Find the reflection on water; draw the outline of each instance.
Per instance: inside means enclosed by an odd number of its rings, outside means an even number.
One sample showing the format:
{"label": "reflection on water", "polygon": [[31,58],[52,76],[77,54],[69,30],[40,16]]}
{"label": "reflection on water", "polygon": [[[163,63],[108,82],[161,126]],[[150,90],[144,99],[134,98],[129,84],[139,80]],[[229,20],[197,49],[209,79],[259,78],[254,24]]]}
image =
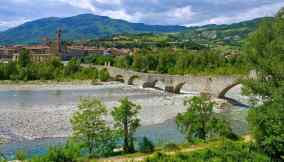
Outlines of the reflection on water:
{"label": "reflection on water", "polygon": [[[56,107],[60,105],[66,105],[77,104],[81,96],[94,96],[99,98],[105,102],[117,100],[123,96],[127,96],[131,99],[139,99],[148,102],[150,98],[157,97],[163,97],[167,100],[171,100],[171,95],[167,95],[159,92],[148,90],[143,90],[135,88],[115,88],[101,88],[94,90],[66,90],[32,91],[0,91],[0,109],[24,109],[45,107],[47,106]],[[185,141],[184,137],[177,129],[174,119],[171,119],[159,124],[140,127],[135,136],[139,138],[146,136],[157,144],[174,143],[181,143]],[[67,140],[64,138],[48,138],[50,139],[45,139],[21,142],[2,146],[3,153],[11,159],[13,159],[16,150],[23,149],[27,151],[29,155],[40,155],[46,153],[48,147],[54,145],[62,144]],[[246,123],[247,110],[239,107],[234,107],[233,111],[225,115],[231,119],[233,130],[239,134],[247,133],[247,121]],[[247,98],[240,95],[240,87],[235,87],[233,90],[228,92],[227,96],[243,102],[247,102]]]}

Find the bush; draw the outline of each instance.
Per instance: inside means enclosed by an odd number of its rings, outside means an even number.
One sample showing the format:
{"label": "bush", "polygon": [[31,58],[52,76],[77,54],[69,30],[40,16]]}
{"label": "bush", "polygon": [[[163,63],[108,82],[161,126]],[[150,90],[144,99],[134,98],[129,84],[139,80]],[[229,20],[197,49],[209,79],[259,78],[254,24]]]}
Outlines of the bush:
{"label": "bush", "polygon": [[61,146],[53,147],[49,148],[47,155],[38,157],[34,157],[29,161],[34,162],[75,162],[79,161],[77,160],[81,155],[81,145],[77,144],[78,143],[67,142],[67,144],[63,146]]}
{"label": "bush", "polygon": [[27,154],[25,150],[18,150],[16,153],[16,159],[22,161],[26,160],[27,158]]}
{"label": "bush", "polygon": [[146,162],[272,162],[270,158],[265,155],[264,155],[259,152],[257,152],[257,149],[253,148],[248,144],[241,143],[229,141],[225,141],[225,144],[217,148],[217,147],[205,149],[200,150],[189,153],[178,154],[172,155],[166,155],[159,153],[158,153],[153,156],[146,159]]}
{"label": "bush", "polygon": [[101,71],[100,69],[99,75],[99,79],[104,82],[104,81],[108,81],[110,79],[110,75],[108,71],[106,70],[108,69],[102,69]]}
{"label": "bush", "polygon": [[142,138],[144,139],[139,143],[139,151],[143,153],[150,153],[154,152],[154,144],[146,137]]}
{"label": "bush", "polygon": [[173,143],[168,143],[170,144],[165,145],[163,149],[167,151],[176,151],[180,150],[180,147],[177,145]]}

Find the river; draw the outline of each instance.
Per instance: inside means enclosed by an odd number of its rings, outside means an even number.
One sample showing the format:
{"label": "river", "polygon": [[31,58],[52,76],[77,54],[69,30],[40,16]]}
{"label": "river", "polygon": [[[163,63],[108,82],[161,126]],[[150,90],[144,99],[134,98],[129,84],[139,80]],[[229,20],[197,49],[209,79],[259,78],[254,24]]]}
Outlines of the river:
{"label": "river", "polygon": [[[180,112],[187,110],[183,105],[183,101],[185,97],[191,97],[197,93],[188,92],[181,95],[168,94],[158,90],[148,89],[143,89],[136,86],[127,86],[123,84],[111,84],[98,86],[84,85],[56,85],[34,86],[30,85],[26,86],[4,86],[0,87],[0,136],[8,141],[9,144],[2,145],[2,151],[9,159],[13,159],[16,150],[23,149],[27,151],[29,155],[39,155],[44,154],[49,146],[65,143],[66,137],[71,136],[70,118],[76,109],[81,97],[96,97],[103,101],[107,106],[110,112],[113,107],[117,105],[119,100],[123,97],[127,97],[132,101],[143,106],[139,116],[141,119],[142,127],[137,130],[136,137],[141,137],[146,136],[157,144],[162,144],[174,142],[179,143],[184,142],[184,137],[178,131],[173,118]],[[234,131],[240,134],[246,133],[247,129],[246,117],[247,109],[235,106],[233,106],[231,111],[227,113],[231,121]],[[236,87],[227,95],[241,101],[246,101],[246,98],[240,95],[240,87]],[[111,117],[108,117],[106,121],[111,122]]]}

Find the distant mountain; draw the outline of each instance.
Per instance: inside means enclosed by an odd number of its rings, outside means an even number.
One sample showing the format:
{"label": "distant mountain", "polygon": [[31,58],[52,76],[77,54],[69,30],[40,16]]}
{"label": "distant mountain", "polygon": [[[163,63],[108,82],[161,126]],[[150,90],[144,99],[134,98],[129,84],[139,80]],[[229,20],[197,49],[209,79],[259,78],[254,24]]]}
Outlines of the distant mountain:
{"label": "distant mountain", "polygon": [[54,39],[56,30],[60,28],[64,30],[63,39],[68,40],[81,40],[92,39],[101,37],[110,36],[114,34],[129,33],[160,33],[179,32],[186,29],[186,27],[180,26],[170,26],[152,25],[148,25],[140,23],[132,23],[122,20],[118,20],[103,16],[99,16],[90,14],[85,14],[66,18],[58,18],[54,17],[41,19],[35,21],[29,22],[19,26],[0,33],[0,44],[26,44],[39,43],[44,36],[48,36],[49,38]]}
{"label": "distant mountain", "polygon": [[265,18],[260,18],[243,22],[226,25],[209,25],[198,27],[191,27],[186,30],[181,32],[176,35],[179,39],[184,39],[182,40],[188,39],[200,44],[216,45],[220,44],[221,45],[239,45],[251,32],[255,31],[259,23],[263,21],[271,21],[274,19],[271,17],[263,17]]}

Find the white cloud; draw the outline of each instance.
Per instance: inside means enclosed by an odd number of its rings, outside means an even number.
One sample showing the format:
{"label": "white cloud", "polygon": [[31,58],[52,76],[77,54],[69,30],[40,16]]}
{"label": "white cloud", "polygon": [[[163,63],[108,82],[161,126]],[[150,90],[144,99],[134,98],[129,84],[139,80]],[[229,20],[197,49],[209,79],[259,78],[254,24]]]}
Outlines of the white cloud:
{"label": "white cloud", "polygon": [[5,21],[1,21],[0,19],[0,31],[6,30],[6,29],[20,25],[28,21],[31,21],[28,19],[20,19],[18,20]]}
{"label": "white cloud", "polygon": [[208,20],[203,21],[195,24],[189,24],[186,26],[193,26],[209,24],[228,24],[236,22],[239,22],[256,18],[261,17],[273,16],[284,6],[284,2],[280,2],[282,3],[278,3],[269,5],[264,5],[256,8],[250,9],[245,12],[242,12],[238,14],[231,16],[223,16],[212,18]]}
{"label": "white cloud", "polygon": [[96,12],[97,10],[95,6],[93,5],[91,0],[58,0],[65,3],[68,3],[69,5],[83,9],[89,10],[93,12]]}

